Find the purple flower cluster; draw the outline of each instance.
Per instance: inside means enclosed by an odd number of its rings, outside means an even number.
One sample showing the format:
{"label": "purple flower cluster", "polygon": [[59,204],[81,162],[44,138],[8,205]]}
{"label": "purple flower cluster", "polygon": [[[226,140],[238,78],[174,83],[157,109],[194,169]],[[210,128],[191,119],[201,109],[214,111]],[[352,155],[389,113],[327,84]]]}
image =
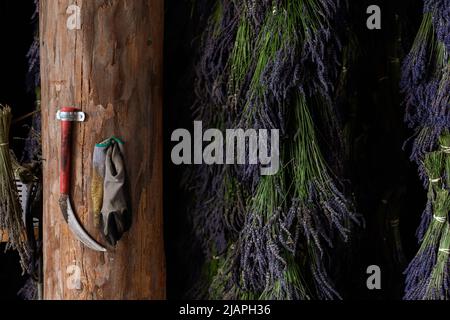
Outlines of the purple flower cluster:
{"label": "purple flower cluster", "polygon": [[308,242],[315,245],[317,251],[323,254],[325,246],[329,247],[333,247],[333,240],[336,232],[344,241],[348,240],[350,231],[347,226],[351,224],[361,225],[360,217],[354,213],[351,204],[341,192],[337,188],[330,179],[325,184],[316,180],[311,183],[310,188],[309,197],[306,202],[299,199],[295,199],[292,204],[291,211],[296,213],[297,218],[303,234]]}
{"label": "purple flower cluster", "polygon": [[273,215],[268,221],[265,221],[259,212],[254,213],[252,212],[248,214],[245,224],[238,242],[237,249],[238,254],[236,267],[236,274],[240,275],[242,280],[237,283],[242,283],[243,290],[253,292],[262,292],[268,287],[272,285],[279,279],[283,280],[283,273],[287,265],[286,261],[281,255],[281,251],[278,242],[273,233],[273,228],[277,228],[278,213]]}
{"label": "purple flower cluster", "polygon": [[217,2],[218,9],[222,12],[219,21],[216,21],[217,17],[214,14],[210,19],[206,28],[203,39],[202,50],[196,70],[197,79],[195,92],[197,97],[197,102],[194,108],[194,115],[209,125],[214,125],[218,122],[217,117],[224,115],[224,108],[227,104],[229,99],[228,92],[227,64],[234,42],[239,20],[238,8],[233,0],[221,0]]}
{"label": "purple flower cluster", "polygon": [[428,287],[428,282],[433,269],[436,263],[436,254],[434,246],[427,246],[420,251],[414,258],[411,262],[408,267],[405,271],[406,279],[405,294],[404,299],[409,300],[422,300],[426,296],[426,292]]}
{"label": "purple flower cluster", "polygon": [[[36,88],[40,86],[40,50],[39,33],[37,29],[35,32],[35,37],[31,46],[27,54],[28,64],[27,84],[28,90],[32,92]],[[36,29],[39,27],[37,21],[39,13],[39,0],[34,0],[35,8],[35,12],[33,13],[32,20],[34,24]]]}
{"label": "purple flower cluster", "polygon": [[336,290],[333,283],[331,281],[329,276],[323,263],[324,259],[323,255],[318,254],[316,250],[312,249],[310,253],[311,261],[310,268],[315,286],[317,297],[321,300],[329,300],[342,299],[340,295]]}
{"label": "purple flower cluster", "polygon": [[[419,252],[413,259],[405,272],[406,276],[406,283],[404,300],[422,300],[426,299],[437,300],[446,300],[450,299],[450,279],[449,275],[450,269],[450,258],[448,252],[441,252],[439,246],[439,237],[434,236],[430,242],[422,246]],[[446,224],[445,228],[449,228],[448,224]],[[447,236],[444,231],[443,237]]]}
{"label": "purple flower cluster", "polygon": [[336,83],[337,74],[337,70],[340,65],[339,59],[337,53],[341,51],[341,45],[338,38],[331,34],[331,29],[327,28],[321,28],[313,33],[307,32],[306,39],[302,53],[302,81],[306,90],[311,96],[318,95],[322,95],[327,101],[331,102],[334,89],[334,83]]}
{"label": "purple flower cluster", "polygon": [[[36,29],[35,32],[35,37],[27,54],[28,64],[28,71],[26,80],[27,90],[30,92],[34,92],[40,85],[40,45],[38,28],[39,28],[38,20],[39,10],[39,0],[34,0],[35,10],[31,19]],[[25,144],[21,160],[22,163],[30,163],[33,161],[41,161],[42,156],[40,136],[41,130],[41,123],[40,112],[33,114],[31,129],[25,142]],[[35,99],[40,100],[39,95]],[[38,104],[36,108],[40,107]],[[40,101],[36,102],[40,104]]]}
{"label": "purple flower cluster", "polygon": [[[417,233],[420,244],[420,249],[405,271],[406,279],[405,294],[404,298],[414,300],[419,299],[450,298],[449,294],[442,294],[442,290],[448,287],[447,276],[446,274],[449,267],[449,255],[445,252],[450,243],[450,227],[448,223],[448,213],[450,205],[450,198],[447,175],[448,154],[442,148],[440,150],[428,153],[425,158],[424,163],[428,185],[427,204],[422,216],[422,220]],[[438,139],[441,144],[445,144],[450,139],[447,132]]]}
{"label": "purple flower cluster", "polygon": [[424,7],[424,12],[433,14],[433,24],[436,31],[436,34],[439,41],[445,44],[447,52],[450,52],[450,5],[448,0],[425,0]]}
{"label": "purple flower cluster", "polygon": [[[448,61],[450,32],[450,8],[448,0],[425,0],[424,17],[421,30],[411,51],[404,60],[402,70],[401,89],[405,96],[406,115],[405,120],[409,126],[415,130],[414,143],[412,149],[411,159],[418,163],[422,178],[426,178],[422,164],[425,154],[433,150],[442,132],[450,126],[450,69],[442,60],[444,54],[444,61]],[[445,48],[443,54],[439,50],[439,43],[443,44]],[[434,32],[437,36],[438,43],[434,43],[435,39],[432,35]]]}
{"label": "purple flower cluster", "polygon": [[416,232],[416,238],[418,239],[419,243],[423,241],[426,233],[430,225],[433,215],[433,204],[431,199],[428,199],[427,203],[421,217],[421,221],[419,226]]}
{"label": "purple flower cluster", "polygon": [[282,209],[278,207],[267,220],[263,218],[264,214],[260,212],[250,212],[247,216],[244,227],[241,232],[234,251],[234,262],[232,270],[235,285],[241,286],[241,290],[245,292],[252,292],[260,295],[264,295],[268,299],[305,299],[304,284],[300,283],[300,279],[293,279],[287,275],[295,265],[296,262],[291,258],[296,256],[299,235],[293,237],[289,229],[291,222],[287,222]]}
{"label": "purple flower cluster", "polygon": [[266,14],[270,9],[279,5],[282,0],[244,0],[245,5],[247,9],[248,16],[256,28],[260,28],[266,18]]}

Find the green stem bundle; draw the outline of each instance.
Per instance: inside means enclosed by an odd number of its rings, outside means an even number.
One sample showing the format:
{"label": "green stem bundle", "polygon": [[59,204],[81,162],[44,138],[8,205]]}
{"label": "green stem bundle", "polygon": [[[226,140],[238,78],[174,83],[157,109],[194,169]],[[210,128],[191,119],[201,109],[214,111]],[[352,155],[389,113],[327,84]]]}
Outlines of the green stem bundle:
{"label": "green stem bundle", "polygon": [[426,231],[417,254],[411,262],[406,271],[407,276],[406,281],[406,291],[405,298],[413,300],[418,299],[450,299],[449,284],[450,261],[449,256],[450,234],[449,216],[450,204],[450,155],[449,150],[450,134],[446,133],[440,138],[441,150],[429,153],[425,156],[424,166],[429,180],[428,193],[428,201],[429,205],[424,213],[428,225],[423,225],[420,227]]}

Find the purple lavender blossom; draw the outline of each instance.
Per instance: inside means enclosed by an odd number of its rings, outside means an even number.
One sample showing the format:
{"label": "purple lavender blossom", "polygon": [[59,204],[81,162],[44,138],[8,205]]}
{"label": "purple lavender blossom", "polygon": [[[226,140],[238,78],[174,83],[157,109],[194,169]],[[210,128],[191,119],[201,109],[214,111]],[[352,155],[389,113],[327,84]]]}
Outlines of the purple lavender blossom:
{"label": "purple lavender blossom", "polygon": [[423,248],[418,253],[411,262],[407,268],[404,273],[406,276],[405,296],[403,297],[407,300],[421,300],[425,295],[426,290],[428,286],[428,282],[427,281],[436,263],[436,250],[434,246],[430,245]]}
{"label": "purple lavender blossom", "polygon": [[447,52],[450,52],[450,6],[447,0],[424,0],[424,13],[432,13],[433,17],[433,23],[439,41],[445,44]]}
{"label": "purple lavender blossom", "polygon": [[[446,56],[449,51],[450,21],[449,17],[450,7],[447,0],[424,0],[424,19],[422,25],[422,30],[416,40],[413,48],[404,60],[402,70],[401,89],[405,96],[405,103],[406,109],[405,120],[410,128],[415,129],[412,148],[411,159],[418,164],[420,176],[427,185],[425,170],[422,163],[426,153],[433,151],[436,147],[438,139],[444,131],[450,127],[450,79],[448,67],[442,66],[442,62],[439,56],[439,42],[446,46]],[[437,43],[432,43],[436,39],[429,34],[434,32],[437,36]]]}
{"label": "purple lavender blossom", "polygon": [[[40,48],[39,35],[38,30],[36,30],[34,39],[27,54],[28,63],[27,86],[29,91],[32,92],[38,87],[40,86]],[[36,29],[38,29],[38,25],[37,21],[39,13],[39,0],[34,0],[35,7],[35,11],[32,16],[32,20],[34,24]]]}
{"label": "purple lavender blossom", "polygon": [[423,241],[425,235],[430,225],[433,215],[433,208],[431,199],[428,199],[426,206],[422,214],[421,221],[419,227],[416,232],[416,236],[419,242],[419,243]]}

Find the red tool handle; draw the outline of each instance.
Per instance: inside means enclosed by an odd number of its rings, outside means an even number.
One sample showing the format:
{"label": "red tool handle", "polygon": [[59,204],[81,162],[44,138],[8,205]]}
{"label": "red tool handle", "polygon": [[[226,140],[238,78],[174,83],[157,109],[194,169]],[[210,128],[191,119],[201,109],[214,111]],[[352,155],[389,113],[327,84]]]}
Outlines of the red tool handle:
{"label": "red tool handle", "polygon": [[[72,138],[72,121],[61,121],[61,148],[60,181],[60,193],[63,195],[69,195],[70,191],[71,164]],[[62,112],[77,112],[81,110],[71,107],[65,107],[60,110]]]}

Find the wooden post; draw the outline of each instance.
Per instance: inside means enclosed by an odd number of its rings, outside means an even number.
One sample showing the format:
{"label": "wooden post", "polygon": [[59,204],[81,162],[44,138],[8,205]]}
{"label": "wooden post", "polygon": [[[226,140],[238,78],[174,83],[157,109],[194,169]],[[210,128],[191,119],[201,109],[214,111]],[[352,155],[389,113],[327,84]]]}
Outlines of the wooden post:
{"label": "wooden post", "polygon": [[[165,260],[163,238],[162,193],[162,91],[163,37],[163,0],[40,0],[41,65],[42,85],[42,138],[44,162],[44,299],[165,299]],[[74,125],[71,196],[75,212],[87,231],[103,244],[106,244],[94,226],[90,194],[92,156],[95,144],[113,135],[120,137],[126,142],[125,155],[132,205],[132,228],[114,249],[102,254],[90,250],[74,239],[62,217],[58,204],[59,192],[60,124],[55,118],[57,110],[65,106],[78,107],[87,113],[87,122]]]}

